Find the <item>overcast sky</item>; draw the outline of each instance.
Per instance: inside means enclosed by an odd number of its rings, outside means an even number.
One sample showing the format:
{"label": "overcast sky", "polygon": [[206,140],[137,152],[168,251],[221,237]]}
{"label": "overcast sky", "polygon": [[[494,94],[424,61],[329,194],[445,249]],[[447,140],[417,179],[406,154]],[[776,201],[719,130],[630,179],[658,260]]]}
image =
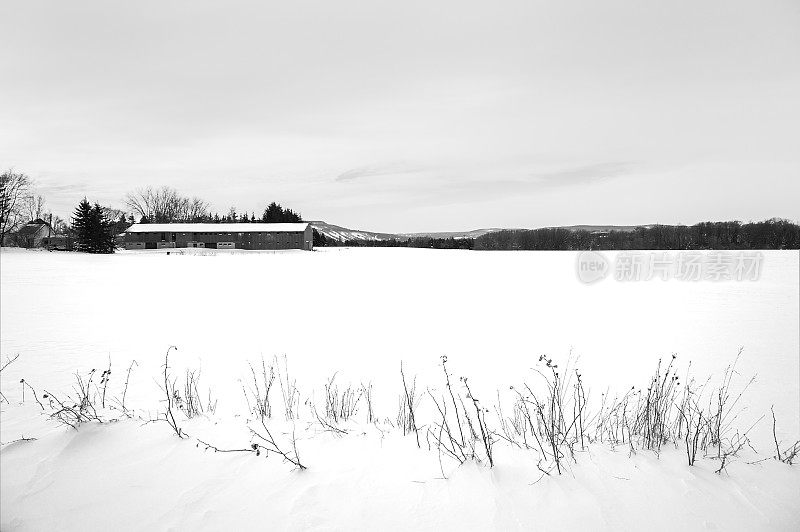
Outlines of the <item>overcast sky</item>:
{"label": "overcast sky", "polygon": [[82,197],[120,207],[125,193],[139,187],[168,185],[208,200],[216,210],[260,211],[273,199],[314,218],[354,228],[392,232],[584,224],[688,223],[722,219],[798,218],[800,199],[800,0],[538,0],[472,2],[465,0],[164,1],[4,0],[0,3],[0,167],[21,170],[36,180],[50,207],[65,217]]}

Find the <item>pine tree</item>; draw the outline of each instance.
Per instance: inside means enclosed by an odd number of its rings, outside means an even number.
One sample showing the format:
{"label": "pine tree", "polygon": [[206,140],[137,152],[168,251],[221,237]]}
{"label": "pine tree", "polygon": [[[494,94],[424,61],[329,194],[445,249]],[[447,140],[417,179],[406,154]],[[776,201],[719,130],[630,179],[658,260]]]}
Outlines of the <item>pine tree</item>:
{"label": "pine tree", "polygon": [[328,242],[326,236],[315,229],[313,229],[313,246],[318,247],[323,247],[328,245]]}
{"label": "pine tree", "polygon": [[79,204],[73,214],[72,227],[75,237],[75,249],[78,251],[90,252],[90,232],[92,208],[88,201],[85,197]]}
{"label": "pine tree", "polygon": [[94,207],[90,208],[87,226],[87,234],[86,251],[93,253],[99,253],[99,239],[101,214],[97,207],[96,203]]}
{"label": "pine tree", "polygon": [[265,210],[262,217],[263,221],[267,223],[278,223],[282,221],[283,215],[283,210],[279,203],[271,202]]}
{"label": "pine tree", "polygon": [[302,222],[302,218],[299,213],[296,213],[289,208],[286,208],[283,214],[283,221],[289,223],[295,223]]}
{"label": "pine tree", "polygon": [[115,237],[114,233],[115,223],[108,218],[103,208],[97,203],[92,207],[85,197],[79,204],[74,213],[72,226],[75,236],[75,250],[92,253],[113,253],[115,249]]}
{"label": "pine tree", "polygon": [[113,253],[115,249],[115,224],[108,217],[104,209],[96,202],[92,210],[92,245],[94,253]]}

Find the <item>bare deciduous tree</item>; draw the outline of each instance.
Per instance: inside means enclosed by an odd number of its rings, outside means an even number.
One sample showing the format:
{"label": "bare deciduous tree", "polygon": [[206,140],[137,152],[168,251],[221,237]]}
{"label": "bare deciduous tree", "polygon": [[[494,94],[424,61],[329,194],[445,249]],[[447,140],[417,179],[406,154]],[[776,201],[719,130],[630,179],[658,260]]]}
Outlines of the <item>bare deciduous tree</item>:
{"label": "bare deciduous tree", "polygon": [[65,220],[64,220],[59,216],[50,212],[44,215],[43,220],[47,221],[51,225],[52,231],[54,235],[63,235],[68,233],[69,227]]}
{"label": "bare deciduous tree", "polygon": [[125,211],[111,207],[103,206],[102,209],[107,218],[115,221],[127,217]]}
{"label": "bare deciduous tree", "polygon": [[30,191],[32,184],[30,179],[27,175],[9,170],[0,175],[0,242],[4,241],[6,234],[14,230],[19,224],[24,216],[24,209],[26,205],[26,200],[30,195]]}
{"label": "bare deciduous tree", "polygon": [[146,218],[149,222],[166,223],[182,221],[199,221],[208,216],[208,203],[198,198],[190,198],[182,196],[174,189],[167,187],[162,187],[158,189],[147,187],[128,194],[125,200],[128,207],[141,218]]}
{"label": "bare deciduous tree", "polygon": [[200,198],[194,197],[188,201],[186,213],[186,219],[190,221],[198,221],[207,218],[209,214],[209,204]]}
{"label": "bare deciduous tree", "polygon": [[45,213],[45,200],[43,196],[38,194],[29,194],[24,198],[25,212],[28,221],[33,221],[42,218]]}

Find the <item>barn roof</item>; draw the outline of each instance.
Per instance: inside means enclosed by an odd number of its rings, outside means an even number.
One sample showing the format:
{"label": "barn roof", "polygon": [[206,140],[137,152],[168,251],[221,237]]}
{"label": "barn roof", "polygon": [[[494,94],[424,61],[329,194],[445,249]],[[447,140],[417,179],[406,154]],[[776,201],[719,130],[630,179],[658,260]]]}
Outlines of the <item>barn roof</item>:
{"label": "barn roof", "polygon": [[160,224],[156,223],[152,224],[135,224],[127,229],[126,233],[167,232],[214,232],[227,233],[250,232],[304,232],[309,225],[308,223],[172,223]]}
{"label": "barn roof", "polygon": [[18,235],[23,236],[31,236],[37,234],[40,230],[49,228],[49,226],[46,222],[40,219],[36,219],[36,220],[29,222],[24,226],[19,229]]}

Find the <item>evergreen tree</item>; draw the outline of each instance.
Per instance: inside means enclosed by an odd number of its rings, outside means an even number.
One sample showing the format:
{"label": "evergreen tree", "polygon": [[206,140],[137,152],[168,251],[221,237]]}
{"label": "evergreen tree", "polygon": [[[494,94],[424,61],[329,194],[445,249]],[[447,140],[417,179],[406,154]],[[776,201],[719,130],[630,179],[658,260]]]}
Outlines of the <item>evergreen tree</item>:
{"label": "evergreen tree", "polygon": [[267,223],[293,223],[302,222],[302,218],[299,213],[296,213],[289,208],[284,209],[281,205],[275,202],[271,202],[266,208],[262,215],[261,221]]}
{"label": "evergreen tree", "polygon": [[116,225],[107,215],[104,209],[96,202],[92,210],[92,231],[92,247],[94,253],[113,253],[115,249],[115,233]]}
{"label": "evergreen tree", "polygon": [[90,235],[92,207],[85,197],[79,204],[73,213],[72,228],[75,239],[75,250],[87,252],[90,251],[90,243],[91,239]]}
{"label": "evergreen tree", "polygon": [[262,220],[267,223],[278,223],[282,221],[283,213],[283,209],[278,203],[273,202],[268,205],[263,214]]}
{"label": "evergreen tree", "polygon": [[100,253],[100,245],[102,226],[102,213],[100,210],[99,205],[95,204],[89,211],[88,224],[88,230],[87,251],[91,253]]}
{"label": "evergreen tree", "polygon": [[326,236],[315,229],[312,229],[313,233],[313,247],[323,247],[328,245],[328,242]]}
{"label": "evergreen tree", "polygon": [[92,253],[113,253],[115,249],[115,236],[114,229],[116,224],[108,218],[104,209],[97,203],[92,207],[85,197],[79,204],[74,213],[72,227],[75,237],[75,250]]}
{"label": "evergreen tree", "polygon": [[287,223],[293,223],[302,222],[301,216],[297,213],[288,208],[284,212],[283,217],[283,221]]}

